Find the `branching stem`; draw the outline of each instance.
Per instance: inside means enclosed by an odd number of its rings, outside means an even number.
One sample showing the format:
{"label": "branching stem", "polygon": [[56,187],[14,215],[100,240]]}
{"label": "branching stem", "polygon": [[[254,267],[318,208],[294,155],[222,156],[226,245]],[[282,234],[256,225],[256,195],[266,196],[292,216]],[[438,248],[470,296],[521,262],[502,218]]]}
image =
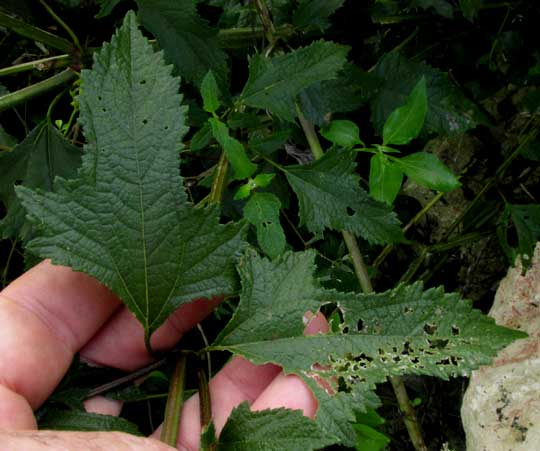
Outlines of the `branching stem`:
{"label": "branching stem", "polygon": [[[403,381],[401,377],[391,377],[390,380],[396,396],[400,409],[404,414],[404,421],[411,440],[414,446],[416,451],[428,451],[424,442],[421,430],[412,405],[407,394]],[[346,244],[358,279],[363,292],[368,293],[373,292],[373,288],[369,277],[368,272],[356,239],[354,235],[348,231],[341,231]],[[298,104],[296,106],[298,117],[315,159],[320,159],[323,155],[323,151],[319,140],[315,130],[313,124],[306,119],[301,110]]]}

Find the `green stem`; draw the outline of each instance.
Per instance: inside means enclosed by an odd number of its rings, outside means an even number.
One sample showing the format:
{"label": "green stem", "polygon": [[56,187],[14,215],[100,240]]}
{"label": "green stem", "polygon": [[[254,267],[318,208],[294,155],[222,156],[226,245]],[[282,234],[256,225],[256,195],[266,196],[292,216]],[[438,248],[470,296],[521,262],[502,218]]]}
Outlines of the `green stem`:
{"label": "green stem", "polygon": [[428,451],[428,449],[424,442],[418,423],[414,409],[410,401],[401,377],[391,377],[390,381],[397,399],[401,411],[403,415],[403,419],[414,447],[416,451]]}
{"label": "green stem", "polygon": [[60,18],[44,0],[40,0],[40,2],[55,21],[68,33],[76,47],[82,52],[82,49],[79,41],[77,37],[70,27]]}
{"label": "green stem", "polygon": [[223,153],[222,151],[219,161],[215,170],[215,173],[211,189],[208,200],[209,203],[220,203],[222,199],[224,191],[226,187],[227,176],[228,166],[228,162],[224,151]]}
{"label": "green stem", "polygon": [[170,355],[169,357],[165,357],[151,364],[137,370],[127,375],[107,383],[101,385],[89,391],[86,395],[85,399],[87,399],[96,396],[101,395],[121,386],[132,382],[150,373],[155,370],[164,366],[170,359]]}
{"label": "green stem", "polygon": [[71,54],[74,48],[73,44],[67,40],[22,21],[0,12],[0,25],[7,28],[20,35],[43,43],[62,52]]}
{"label": "green stem", "polygon": [[[404,383],[401,377],[390,377],[390,381],[394,390],[399,405],[401,410],[404,414],[404,421],[411,440],[414,446],[416,451],[427,451],[419,424],[416,417],[414,409],[408,397]],[[353,263],[354,269],[362,289],[364,293],[372,293],[373,289],[369,275],[355,236],[351,233],[347,231],[342,231],[343,236]],[[299,119],[315,159],[321,158],[324,154],[317,135],[313,126],[305,117],[297,103],[296,108]]]}
{"label": "green stem", "polygon": [[59,55],[28,62],[15,65],[0,69],[0,77],[19,73],[28,71],[35,70],[41,71],[50,70],[54,68],[65,67],[71,61],[71,57],[66,54],[62,54],[64,55]]}
{"label": "green stem", "polygon": [[10,108],[45,93],[62,85],[72,80],[76,75],[76,73],[70,69],[66,69],[66,70],[55,75],[47,79],[17,91],[5,95],[0,98],[0,111]]}
{"label": "green stem", "polygon": [[178,358],[176,365],[171,378],[168,397],[165,411],[165,415],[161,433],[161,441],[175,448],[177,445],[180,421],[180,417],[184,399],[185,376],[187,359],[185,355],[181,354]]}
{"label": "green stem", "polygon": [[211,396],[207,377],[204,368],[199,367],[198,372],[198,383],[200,403],[200,411],[201,429],[203,429],[209,425],[212,419]]}
{"label": "green stem", "polygon": [[16,248],[17,240],[12,240],[12,245],[5,264],[4,270],[2,274],[2,288],[7,286],[7,279],[10,265],[12,257]]}
{"label": "green stem", "polygon": [[[253,43],[253,40],[260,39],[266,36],[265,28],[261,27],[240,27],[238,28],[221,29],[218,33],[217,37],[218,37],[219,46],[223,48],[237,48],[244,47]],[[283,38],[285,39],[291,36],[295,33],[295,29],[291,24],[286,24],[276,28],[274,34],[274,38]]]}
{"label": "green stem", "polygon": [[[439,192],[423,207],[421,211],[416,214],[403,229],[403,233],[406,233],[413,225],[417,224],[420,219],[447,193]],[[383,249],[372,264],[373,267],[376,268],[384,261],[394,247],[392,244],[387,244]]]}
{"label": "green stem", "polygon": [[273,23],[271,18],[270,13],[266,5],[264,0],[255,0],[254,2],[258,13],[264,28],[265,35],[268,41],[271,46],[275,43],[275,34],[276,30]]}
{"label": "green stem", "polygon": [[346,244],[350,256],[352,260],[356,275],[360,283],[361,288],[364,293],[369,293],[373,292],[373,289],[370,278],[355,236],[351,232],[345,231],[341,231]]}

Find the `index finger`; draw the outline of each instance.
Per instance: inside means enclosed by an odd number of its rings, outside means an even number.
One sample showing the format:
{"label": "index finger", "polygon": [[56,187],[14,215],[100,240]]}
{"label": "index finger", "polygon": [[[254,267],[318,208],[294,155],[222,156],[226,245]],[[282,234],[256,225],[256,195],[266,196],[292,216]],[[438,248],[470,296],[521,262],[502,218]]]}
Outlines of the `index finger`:
{"label": "index finger", "polygon": [[119,306],[119,301],[108,289],[89,276],[65,267],[52,265],[49,261],[44,261],[17,279],[0,293],[0,384],[24,397],[35,410],[52,392],[69,367],[74,355],[100,328]]}

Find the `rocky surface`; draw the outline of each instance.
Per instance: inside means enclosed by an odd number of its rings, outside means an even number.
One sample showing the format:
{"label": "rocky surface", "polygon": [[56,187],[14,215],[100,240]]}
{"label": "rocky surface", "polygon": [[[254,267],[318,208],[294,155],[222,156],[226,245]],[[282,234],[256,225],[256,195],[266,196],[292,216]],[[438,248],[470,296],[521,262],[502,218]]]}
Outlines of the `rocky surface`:
{"label": "rocky surface", "polygon": [[524,275],[520,262],[509,270],[507,275],[501,282],[490,314],[498,324],[527,332],[529,337],[515,342],[500,351],[492,366],[484,367],[474,372],[463,400],[462,411],[462,419],[467,439],[467,451],[540,451],[540,245],[537,245],[531,266]]}

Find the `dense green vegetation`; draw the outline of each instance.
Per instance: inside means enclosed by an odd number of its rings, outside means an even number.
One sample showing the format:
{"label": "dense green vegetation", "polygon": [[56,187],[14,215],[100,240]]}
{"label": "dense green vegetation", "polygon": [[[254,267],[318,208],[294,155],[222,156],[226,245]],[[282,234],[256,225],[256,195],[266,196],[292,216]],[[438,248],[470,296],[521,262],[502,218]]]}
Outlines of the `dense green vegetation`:
{"label": "dense green vegetation", "polygon": [[[272,362],[303,378],[318,399],[319,409],[313,421],[284,409],[251,414],[244,403],[236,409],[218,439],[209,421],[202,442],[207,449],[238,450],[241,436],[247,449],[418,449],[465,448],[459,421],[460,395],[468,374],[521,334],[495,325],[487,315],[497,282],[519,254],[527,261],[540,235],[538,116],[540,109],[540,52],[533,47],[540,10],[533,2],[474,0],[351,1],[287,0],[68,0],[18,1],[0,5],[0,238],[0,269],[3,287],[43,257],[92,275],[118,295],[143,326],[149,351],[151,336],[175,309],[193,299],[226,296],[214,314],[147,373],[142,385],[120,385],[97,391],[127,402],[121,418],[92,416],[81,410],[82,400],[123,375],[114,369],[94,369],[76,361],[55,395],[36,412],[41,427],[61,429],[106,429],[148,433],[164,416],[168,382],[187,354],[204,369],[210,358],[214,373],[229,355],[240,355],[258,364]],[[303,313],[321,311],[329,318],[330,333],[304,337]],[[197,372],[187,373],[186,393],[197,387]]]}

